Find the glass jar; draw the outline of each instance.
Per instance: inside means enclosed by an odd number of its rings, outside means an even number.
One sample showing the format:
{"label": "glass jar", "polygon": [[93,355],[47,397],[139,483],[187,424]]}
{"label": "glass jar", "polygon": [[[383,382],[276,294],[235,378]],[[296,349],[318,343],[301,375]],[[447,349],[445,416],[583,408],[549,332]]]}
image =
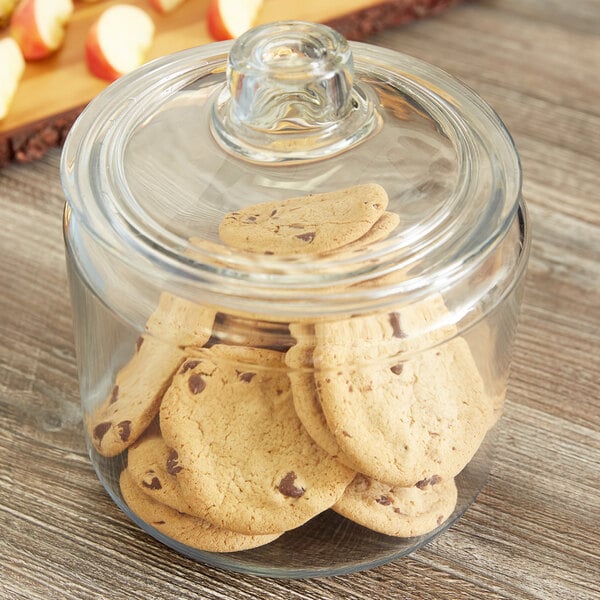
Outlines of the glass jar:
{"label": "glass jar", "polygon": [[328,27],[300,22],[282,22],[255,28],[235,41],[196,48],[160,59],[117,81],[90,103],[72,129],[63,150],[62,175],[66,197],[64,228],[85,429],[92,463],[110,496],[143,530],[181,553],[208,564],[268,576],[296,577],[339,574],[377,565],[410,553],[443,531],[465,511],[485,483],[503,404],[529,246],[529,236],[517,152],[501,120],[478,96],[441,70],[391,50],[346,41]]}

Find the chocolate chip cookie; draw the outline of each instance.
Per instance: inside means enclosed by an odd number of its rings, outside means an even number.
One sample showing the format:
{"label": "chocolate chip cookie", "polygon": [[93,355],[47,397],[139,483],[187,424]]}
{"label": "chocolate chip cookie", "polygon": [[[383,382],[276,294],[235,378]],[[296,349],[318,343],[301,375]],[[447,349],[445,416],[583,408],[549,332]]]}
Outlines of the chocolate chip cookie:
{"label": "chocolate chip cookie", "polygon": [[364,184],[341,190],[257,204],[226,214],[220,225],[219,232],[221,240],[231,247],[250,252],[277,255],[293,255],[318,253],[332,251],[358,239],[369,231],[384,213],[389,200],[384,189],[376,184]]}
{"label": "chocolate chip cookie", "polygon": [[283,353],[270,350],[217,345],[200,351],[183,363],[164,397],[160,412],[161,431],[168,445],[177,451],[180,470],[176,475],[187,501],[202,511],[204,519],[220,527],[248,534],[273,533],[297,527],[335,503],[356,474],[320,448],[308,435],[295,413]]}

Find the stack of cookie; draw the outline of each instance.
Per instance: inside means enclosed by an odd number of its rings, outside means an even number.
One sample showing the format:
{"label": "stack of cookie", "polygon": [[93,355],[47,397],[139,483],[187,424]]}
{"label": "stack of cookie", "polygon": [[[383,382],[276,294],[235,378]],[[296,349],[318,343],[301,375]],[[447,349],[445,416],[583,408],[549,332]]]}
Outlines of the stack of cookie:
{"label": "stack of cookie", "polygon": [[[128,456],[120,477],[121,494],[132,511],[159,532],[191,547],[220,553],[263,545],[328,509],[373,530],[393,536],[410,537],[425,534],[442,524],[453,513],[458,495],[454,478],[474,456],[493,420],[493,409],[467,343],[451,325],[433,328],[448,314],[442,298],[436,295],[396,312],[278,324],[290,343],[274,347],[246,326],[250,321],[164,293],[130,360],[119,372],[110,394],[86,421],[94,448],[105,457]],[[273,255],[360,252],[370,243],[385,238],[398,224],[397,215],[385,211],[389,200],[381,186],[369,184],[335,192],[260,204],[226,215],[218,232],[223,242],[235,250]]]}

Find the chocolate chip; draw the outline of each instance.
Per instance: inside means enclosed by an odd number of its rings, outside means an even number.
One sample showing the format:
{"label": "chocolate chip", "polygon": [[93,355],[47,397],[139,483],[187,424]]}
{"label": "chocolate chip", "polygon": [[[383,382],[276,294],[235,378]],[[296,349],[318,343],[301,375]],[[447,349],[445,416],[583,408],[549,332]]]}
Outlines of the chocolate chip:
{"label": "chocolate chip", "polygon": [[110,400],[109,404],[114,404],[119,398],[119,387],[120,386],[116,385],[115,386],[110,394]]}
{"label": "chocolate chip", "polygon": [[246,372],[242,373],[238,372],[239,379],[243,382],[249,383],[254,377],[255,377],[256,373],[250,372]]}
{"label": "chocolate chip", "polygon": [[196,394],[200,393],[205,389],[206,385],[205,381],[200,374],[194,374],[189,377],[188,383],[188,387],[192,394]]}
{"label": "chocolate chip", "polygon": [[119,435],[120,439],[124,442],[128,441],[131,434],[131,420],[127,420],[121,422],[116,425],[119,431]]}
{"label": "chocolate chip", "polygon": [[392,499],[386,496],[381,496],[375,499],[376,502],[384,506],[388,506],[392,504]]}
{"label": "chocolate chip", "polygon": [[395,375],[399,375],[402,373],[403,369],[403,365],[402,362],[391,367],[390,369]]}
{"label": "chocolate chip", "polygon": [[145,480],[142,480],[142,486],[149,489],[154,490],[158,490],[162,489],[162,486],[158,477],[154,476],[148,484]]}
{"label": "chocolate chip", "polygon": [[440,482],[441,480],[440,476],[438,475],[434,475],[430,477],[419,481],[414,485],[419,489],[423,489],[429,485],[434,485]]}
{"label": "chocolate chip", "polygon": [[304,488],[296,486],[294,483],[297,477],[296,473],[292,471],[286,474],[279,483],[278,488],[279,492],[285,496],[295,498],[299,498],[304,494],[305,490]]}
{"label": "chocolate chip", "polygon": [[177,450],[171,449],[168,455],[166,465],[166,469],[168,473],[172,475],[176,475],[184,469],[178,463],[178,455]]}
{"label": "chocolate chip", "polygon": [[390,313],[389,317],[389,321],[392,328],[393,336],[397,338],[404,338],[405,335],[401,328],[400,321],[400,317],[399,313]]}
{"label": "chocolate chip", "polygon": [[317,232],[306,232],[308,233],[300,234],[295,236],[296,238],[306,242],[309,243],[313,241],[315,237],[316,233]]}
{"label": "chocolate chip", "polygon": [[256,216],[252,215],[248,216],[244,219],[245,224],[246,223],[252,223],[256,222],[257,218]]}
{"label": "chocolate chip", "polygon": [[93,438],[100,441],[102,440],[104,436],[112,426],[112,422],[102,422],[96,426],[93,430]]}
{"label": "chocolate chip", "polygon": [[270,217],[272,217],[277,213],[277,209],[275,209],[270,213]]}
{"label": "chocolate chip", "polygon": [[138,353],[144,341],[144,338],[141,336],[137,338],[136,345],[136,350]]}
{"label": "chocolate chip", "polygon": [[200,360],[188,360],[183,364],[181,368],[180,373],[183,374],[190,370],[194,369],[200,362]]}

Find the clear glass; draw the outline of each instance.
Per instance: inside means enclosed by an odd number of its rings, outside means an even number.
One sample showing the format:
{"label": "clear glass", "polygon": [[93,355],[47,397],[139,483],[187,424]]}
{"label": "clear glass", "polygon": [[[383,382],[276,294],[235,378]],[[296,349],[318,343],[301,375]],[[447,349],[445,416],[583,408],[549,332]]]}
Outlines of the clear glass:
{"label": "clear glass", "polygon": [[[502,411],[509,372],[511,348],[516,326],[528,249],[523,212],[515,223],[514,231],[498,254],[489,260],[488,269],[510,269],[513,273],[513,283],[497,306],[454,336],[429,349],[422,349],[412,360],[417,362],[425,354],[439,353],[444,346],[459,339],[466,341],[485,390],[486,411],[490,420],[473,456],[456,476],[458,496],[451,514],[427,533],[407,538],[386,535],[360,525],[330,509],[323,511],[304,524],[257,548],[234,552],[217,552],[200,549],[164,532],[131,510],[122,495],[119,479],[128,462],[127,449],[112,457],[103,456],[96,448],[97,438],[89,425],[86,431],[90,455],[98,476],[109,493],[122,510],[150,535],[181,553],[205,563],[233,570],[274,577],[311,577],[346,573],[375,566],[401,557],[415,550],[443,531],[465,512],[485,484],[492,460],[498,420]],[[85,423],[95,423],[95,413],[113,395],[119,372],[132,360],[140,336],[147,333],[124,322],[118,313],[106,306],[87,282],[78,265],[78,258],[72,254],[72,237],[80,234],[67,209],[65,221],[68,266],[74,312],[75,334]],[[280,352],[293,347],[296,341],[290,333],[288,324],[257,319],[253,315],[219,313],[211,333],[213,343],[273,348]],[[356,366],[359,372],[398,366],[399,355],[395,354],[374,366],[370,360]],[[319,370],[313,367],[289,368],[285,373],[292,381],[294,377],[319,377]],[[245,361],[235,363],[234,369],[244,373],[261,370],[264,366]],[[407,368],[412,359],[401,356],[400,361]],[[425,410],[420,417],[428,422],[432,415]],[[245,401],[241,396],[226,399],[231,402]],[[151,474],[145,480],[149,486],[155,474]],[[246,450],[252,458],[253,448],[247,446]],[[160,339],[163,344],[174,344],[167,339]],[[197,354],[192,350],[184,361]],[[449,397],[446,402],[453,403],[458,399]]]}
{"label": "clear glass", "polygon": [[[486,481],[505,393],[529,244],[526,209],[520,198],[520,169],[513,143],[498,117],[475,94],[441,71],[401,54],[344,41],[325,27],[286,23],[257,29],[236,42],[186,51],[153,63],[114,84],[88,106],[64,145],[62,172],[67,201],[64,229],[85,426],[92,463],[111,497],[146,532],[180,552],[207,563],[244,572],[280,577],[303,577],[344,573],[380,564],[411,552],[444,530],[466,510]],[[317,252],[276,252],[228,243],[220,228],[223,222],[258,203],[301,197],[304,204],[316,195],[374,185],[385,191],[389,226],[382,235],[376,219],[357,229],[355,217],[334,227],[350,237]],[[325,212],[312,225],[318,228],[331,219]],[[300,239],[313,243],[313,230]]]}

